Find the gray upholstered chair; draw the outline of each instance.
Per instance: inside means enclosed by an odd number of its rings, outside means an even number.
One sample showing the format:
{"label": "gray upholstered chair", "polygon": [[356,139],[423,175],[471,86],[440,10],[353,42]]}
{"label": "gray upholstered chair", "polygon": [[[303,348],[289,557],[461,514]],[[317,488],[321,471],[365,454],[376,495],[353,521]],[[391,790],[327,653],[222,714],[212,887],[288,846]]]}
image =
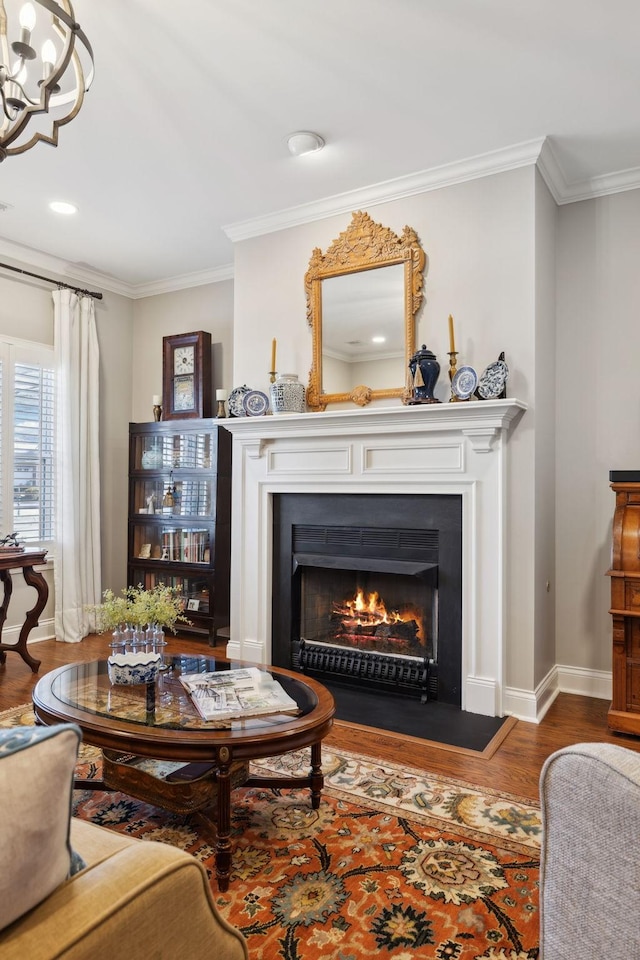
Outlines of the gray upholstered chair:
{"label": "gray upholstered chair", "polygon": [[640,959],[640,754],[616,745],[600,743],[582,743],[560,750],[549,757],[541,771],[540,786],[543,826],[541,885],[541,957],[545,960],[597,960],[620,953],[629,960]]}

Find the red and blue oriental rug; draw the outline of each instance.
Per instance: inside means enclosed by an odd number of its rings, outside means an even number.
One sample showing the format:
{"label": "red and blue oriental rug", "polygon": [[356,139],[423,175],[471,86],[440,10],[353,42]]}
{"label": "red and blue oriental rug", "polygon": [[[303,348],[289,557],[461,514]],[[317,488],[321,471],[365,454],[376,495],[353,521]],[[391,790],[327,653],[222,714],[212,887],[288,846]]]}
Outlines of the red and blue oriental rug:
{"label": "red and blue oriental rug", "polygon": [[[230,891],[220,895],[212,879],[215,899],[223,915],[246,935],[250,956],[264,960],[364,960],[377,953],[390,960],[414,960],[417,956],[442,960],[528,960],[538,957],[538,892],[541,825],[539,810],[532,802],[386,762],[382,765],[360,755],[323,749],[325,788],[320,810],[311,810],[308,791],[237,789],[233,796],[233,861]],[[74,815],[132,836],[174,844],[199,858],[213,876],[214,849],[200,834],[196,823],[119,793],[76,792]],[[257,762],[256,768],[292,775],[308,766],[308,751]],[[83,747],[81,775],[99,776],[102,755],[96,748]],[[30,706],[1,713],[1,725],[33,722]]]}

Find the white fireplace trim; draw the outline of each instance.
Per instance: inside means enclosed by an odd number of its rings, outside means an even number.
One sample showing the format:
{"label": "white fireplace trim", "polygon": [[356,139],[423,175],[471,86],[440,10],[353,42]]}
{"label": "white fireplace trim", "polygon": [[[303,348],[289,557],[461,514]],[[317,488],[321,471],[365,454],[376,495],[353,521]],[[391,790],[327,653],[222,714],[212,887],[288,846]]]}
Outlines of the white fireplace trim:
{"label": "white fireplace trim", "polygon": [[502,717],[504,709],[506,522],[506,452],[510,426],[521,416],[527,405],[517,400],[491,401],[342,410],[311,414],[229,419],[224,424],[233,435],[231,600],[230,640],[227,649],[228,656],[268,665],[271,655],[272,499],[274,493],[459,494],[462,498],[463,537],[462,578],[462,707],[470,712]]}

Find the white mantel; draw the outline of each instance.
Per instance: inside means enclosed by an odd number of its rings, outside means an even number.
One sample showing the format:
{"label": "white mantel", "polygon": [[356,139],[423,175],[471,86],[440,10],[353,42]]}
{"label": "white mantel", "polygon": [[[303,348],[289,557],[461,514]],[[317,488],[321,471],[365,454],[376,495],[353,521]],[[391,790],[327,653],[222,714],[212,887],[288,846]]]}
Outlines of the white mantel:
{"label": "white mantel", "polygon": [[229,419],[223,424],[233,435],[231,614],[228,656],[265,664],[271,663],[272,497],[273,493],[458,494],[462,497],[463,544],[462,651],[462,708],[489,716],[503,716],[505,628],[506,512],[506,455],[510,428],[527,407],[516,399],[342,410],[310,414]]}

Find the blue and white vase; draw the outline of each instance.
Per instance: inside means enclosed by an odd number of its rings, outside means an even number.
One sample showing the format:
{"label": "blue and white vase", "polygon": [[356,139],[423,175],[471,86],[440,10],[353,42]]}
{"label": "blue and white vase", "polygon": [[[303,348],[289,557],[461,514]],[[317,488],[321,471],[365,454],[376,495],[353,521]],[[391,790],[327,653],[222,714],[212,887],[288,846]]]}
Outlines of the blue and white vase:
{"label": "blue and white vase", "polygon": [[282,374],[270,386],[271,411],[275,415],[301,413],[305,412],[305,386],[299,382],[297,374]]}

